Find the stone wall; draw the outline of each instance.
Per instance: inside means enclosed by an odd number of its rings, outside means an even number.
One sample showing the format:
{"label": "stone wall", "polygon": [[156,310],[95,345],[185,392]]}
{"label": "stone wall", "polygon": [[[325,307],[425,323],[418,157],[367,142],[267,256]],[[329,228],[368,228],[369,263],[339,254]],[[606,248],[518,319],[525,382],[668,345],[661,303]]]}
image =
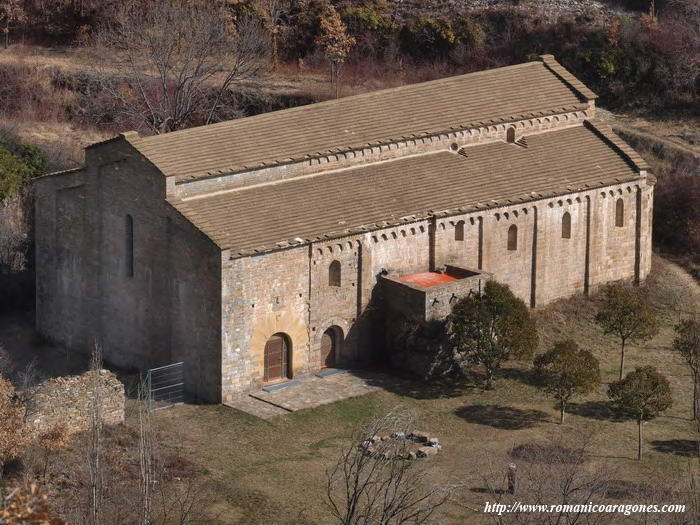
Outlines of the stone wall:
{"label": "stone wall", "polygon": [[[122,141],[113,141],[92,147],[86,151],[86,168],[68,175],[43,177],[35,182],[36,284],[37,330],[51,340],[76,351],[89,352],[95,343],[101,345],[105,360],[119,367],[143,369],[186,360],[186,381],[191,394],[201,399],[217,401],[220,395],[220,250],[164,200],[165,183],[159,172]],[[133,275],[129,275],[127,215],[133,223]]]}
{"label": "stone wall", "polygon": [[[64,428],[70,433],[82,431],[89,428],[90,422],[94,383],[93,373],[89,371],[81,375],[55,378],[46,381],[33,389],[31,397],[31,402],[27,412],[27,422],[39,432],[43,432],[59,426]],[[117,378],[115,374],[107,370],[101,370],[100,411],[103,424],[116,424],[124,421],[125,394],[124,386]]]}
{"label": "stone wall", "polygon": [[291,347],[291,367],[293,375],[305,374],[309,371],[309,251],[309,247],[302,247],[259,256],[236,259],[225,264],[222,273],[222,394],[225,402],[233,393],[261,386],[263,377],[265,343],[274,334],[285,334]]}
{"label": "stone wall", "polygon": [[[417,222],[271,253],[227,260],[224,266],[223,384],[224,400],[238,392],[262,387],[265,343],[272,334],[286,334],[292,346],[293,377],[297,377],[316,372],[322,366],[320,348],[322,334],[330,328],[341,337],[339,366],[349,366],[372,357],[383,334],[373,331],[371,316],[385,314],[375,311],[376,286],[382,272],[397,275],[431,270],[447,265],[479,269],[511,287],[515,294],[533,307],[542,306],[557,299],[593,290],[602,284],[618,280],[643,280],[650,270],[652,186],[640,181],[499,208]],[[340,287],[329,284],[329,267],[336,260],[341,266]],[[615,225],[615,209],[617,198],[624,201],[624,225]],[[517,248],[508,250],[508,230],[513,225],[517,226]],[[568,212],[571,225],[570,236],[564,237],[562,219]]]}

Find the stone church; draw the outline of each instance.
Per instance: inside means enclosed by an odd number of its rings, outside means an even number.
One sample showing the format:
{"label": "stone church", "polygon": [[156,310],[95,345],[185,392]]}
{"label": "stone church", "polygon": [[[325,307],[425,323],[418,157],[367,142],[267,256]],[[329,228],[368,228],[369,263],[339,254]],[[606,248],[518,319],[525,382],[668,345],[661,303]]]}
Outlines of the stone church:
{"label": "stone church", "polygon": [[36,223],[37,329],[48,338],[78,351],[99,342],[108,361],[118,366],[141,368],[185,361],[188,389],[200,400],[225,403],[237,394],[332,367],[353,367],[367,359],[372,345],[364,322],[381,289],[393,305],[421,319],[445,315],[454,300],[492,278],[506,284],[532,308],[618,280],[642,281],[650,270],[653,179],[641,157],[596,118],[596,95],[547,54],[532,62],[371,93],[155,136],[129,132],[88,147],[83,168],[49,175],[36,181]]}

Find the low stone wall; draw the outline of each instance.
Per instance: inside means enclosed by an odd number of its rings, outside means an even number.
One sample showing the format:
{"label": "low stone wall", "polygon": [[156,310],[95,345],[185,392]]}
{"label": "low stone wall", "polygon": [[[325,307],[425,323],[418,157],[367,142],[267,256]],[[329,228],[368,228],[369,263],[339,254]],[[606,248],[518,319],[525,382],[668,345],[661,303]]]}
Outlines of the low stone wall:
{"label": "low stone wall", "polygon": [[[81,375],[55,378],[46,381],[33,389],[27,415],[27,422],[39,431],[45,431],[57,426],[63,426],[69,433],[78,432],[89,428],[90,420],[90,412],[93,383],[92,372],[89,371]],[[104,424],[116,424],[124,421],[125,393],[124,385],[118,380],[115,374],[107,370],[101,370],[102,388],[100,394],[101,416]]]}

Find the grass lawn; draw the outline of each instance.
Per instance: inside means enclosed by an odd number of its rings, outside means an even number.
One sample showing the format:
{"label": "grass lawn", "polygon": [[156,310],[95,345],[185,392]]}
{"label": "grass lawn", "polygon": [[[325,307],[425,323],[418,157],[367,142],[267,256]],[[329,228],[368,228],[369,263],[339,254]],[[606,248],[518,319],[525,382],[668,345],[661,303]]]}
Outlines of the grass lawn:
{"label": "grass lawn", "polygon": [[[466,507],[481,509],[488,495],[477,491],[483,485],[482,476],[496,462],[503,462],[511,448],[522,443],[541,442],[562,432],[572,436],[589,436],[593,443],[591,461],[601,461],[615,469],[619,479],[639,483],[676,477],[691,464],[697,466],[691,410],[691,381],[684,364],[669,350],[679,309],[700,311],[700,287],[678,267],[657,257],[646,289],[662,317],[662,330],[655,340],[628,348],[626,370],[645,364],[653,364],[670,379],[674,396],[674,406],[659,418],[645,425],[645,459],[636,461],[637,424],[612,418],[606,406],[606,384],[588,398],[576,400],[563,426],[558,424],[557,406],[528,383],[529,363],[508,363],[497,380],[495,390],[486,392],[475,386],[446,390],[442,396],[418,384],[411,396],[384,391],[264,421],[227,407],[185,405],[157,413],[163,444],[195,463],[219,523],[330,523],[324,501],[326,468],[333,464],[353,429],[360,423],[400,405],[414,411],[422,429],[440,438],[444,448],[438,456],[422,462],[433,483],[460,483],[465,485],[455,496],[456,503],[443,507],[439,523],[488,523],[487,517]],[[605,383],[617,379],[620,347],[614,338],[604,336],[593,321],[597,300],[578,297],[537,310],[542,350],[559,338],[571,338],[593,351],[600,361]]]}

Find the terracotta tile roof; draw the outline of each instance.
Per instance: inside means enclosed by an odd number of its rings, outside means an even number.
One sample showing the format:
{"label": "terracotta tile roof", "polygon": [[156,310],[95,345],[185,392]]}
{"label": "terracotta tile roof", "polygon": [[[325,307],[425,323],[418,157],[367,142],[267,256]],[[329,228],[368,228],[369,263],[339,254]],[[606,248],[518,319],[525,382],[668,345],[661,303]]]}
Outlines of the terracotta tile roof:
{"label": "terracotta tile roof", "polygon": [[228,172],[278,162],[303,159],[314,155],[375,143],[381,140],[400,140],[404,137],[488,123],[495,123],[586,108],[595,95],[549,56],[538,61],[369,93],[151,137],[143,137],[130,133],[123,136],[167,176],[194,177],[221,172]]}
{"label": "terracotta tile roof", "polygon": [[527,136],[528,148],[502,142],[463,147],[464,155],[442,151],[287,180],[171,203],[222,249],[230,249],[233,257],[267,251],[326,237],[335,237],[415,220],[433,215],[449,215],[473,209],[503,206],[608,185],[640,178],[639,170],[623,151],[619,150],[607,136],[592,125],[574,127]]}

